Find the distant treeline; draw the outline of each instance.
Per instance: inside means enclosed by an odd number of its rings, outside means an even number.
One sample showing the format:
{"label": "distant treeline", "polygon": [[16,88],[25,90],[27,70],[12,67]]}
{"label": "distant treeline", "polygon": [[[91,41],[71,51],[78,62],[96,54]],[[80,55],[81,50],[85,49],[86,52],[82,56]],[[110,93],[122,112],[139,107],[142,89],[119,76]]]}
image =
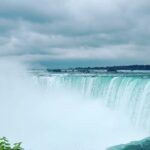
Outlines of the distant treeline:
{"label": "distant treeline", "polygon": [[85,69],[90,70],[109,70],[107,71],[111,70],[109,71],[114,70],[132,70],[130,71],[137,70],[150,70],[150,65],[130,65],[126,66],[113,66],[99,67],[78,67],[74,69],[79,70]]}
{"label": "distant treeline", "polygon": [[74,72],[78,71],[76,72],[88,73],[93,70],[93,71],[96,70],[106,70],[108,72],[116,72],[120,70],[135,71],[137,70],[146,71],[150,70],[150,65],[130,65],[126,66],[114,66],[98,67],[80,67],[65,69],[47,69],[48,72],[53,72],[57,73],[62,72]]}

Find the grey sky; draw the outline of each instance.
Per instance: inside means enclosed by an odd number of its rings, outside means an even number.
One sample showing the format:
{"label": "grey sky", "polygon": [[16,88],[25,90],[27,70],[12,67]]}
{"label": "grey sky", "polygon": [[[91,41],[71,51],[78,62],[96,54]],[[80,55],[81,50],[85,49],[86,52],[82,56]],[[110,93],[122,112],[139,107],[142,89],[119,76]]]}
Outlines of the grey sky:
{"label": "grey sky", "polygon": [[68,60],[80,60],[96,62],[99,61],[103,64],[111,63],[112,64],[120,63],[129,64],[129,62],[138,64],[143,63],[150,63],[149,55],[150,56],[150,0],[131,0],[133,1],[125,0],[32,0],[28,1],[22,0],[0,0],[0,58],[11,58],[25,61],[29,61]]}

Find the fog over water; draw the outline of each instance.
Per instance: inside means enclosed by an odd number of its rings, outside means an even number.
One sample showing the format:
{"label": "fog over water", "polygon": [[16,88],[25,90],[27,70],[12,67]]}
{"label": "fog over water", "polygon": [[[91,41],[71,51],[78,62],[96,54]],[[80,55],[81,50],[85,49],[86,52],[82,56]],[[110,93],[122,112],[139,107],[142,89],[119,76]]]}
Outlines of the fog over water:
{"label": "fog over water", "polygon": [[61,87],[56,89],[55,87],[46,89],[42,87],[39,83],[34,80],[33,74],[29,73],[28,69],[20,64],[12,62],[4,61],[0,63],[0,116],[1,120],[0,127],[0,136],[6,136],[12,143],[15,142],[22,141],[24,146],[25,150],[103,150],[107,147],[117,144],[125,143],[134,140],[140,139],[148,135],[148,134],[141,130],[135,128],[131,124],[128,118],[123,114],[116,111],[111,110],[105,106],[99,101],[88,98],[81,95],[71,90],[66,89]]}

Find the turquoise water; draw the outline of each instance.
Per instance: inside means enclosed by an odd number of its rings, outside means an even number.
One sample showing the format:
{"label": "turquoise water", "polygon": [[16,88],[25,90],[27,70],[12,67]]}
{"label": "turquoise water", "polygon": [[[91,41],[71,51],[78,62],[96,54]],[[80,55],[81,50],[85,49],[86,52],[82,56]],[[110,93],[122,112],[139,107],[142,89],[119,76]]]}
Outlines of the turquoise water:
{"label": "turquoise water", "polygon": [[105,73],[101,74],[53,74],[46,76],[39,76],[39,80],[41,85],[47,87],[55,87],[59,88],[62,87],[69,90],[73,90],[83,95],[83,96],[92,98],[92,100],[99,101],[109,108],[113,110],[116,110],[121,112],[128,116],[135,127],[139,127],[148,130],[146,131],[150,131],[150,81],[150,77],[148,73],[130,73],[110,74]]}

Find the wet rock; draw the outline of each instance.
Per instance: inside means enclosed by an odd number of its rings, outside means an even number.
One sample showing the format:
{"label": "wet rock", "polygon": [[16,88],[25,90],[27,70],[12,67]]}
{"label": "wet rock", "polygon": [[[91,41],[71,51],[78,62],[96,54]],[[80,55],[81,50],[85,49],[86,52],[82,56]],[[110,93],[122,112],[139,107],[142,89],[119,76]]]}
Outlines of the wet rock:
{"label": "wet rock", "polygon": [[128,144],[124,144],[116,146],[111,147],[106,150],[150,150],[150,137],[144,139],[142,139],[144,140],[132,142]]}

